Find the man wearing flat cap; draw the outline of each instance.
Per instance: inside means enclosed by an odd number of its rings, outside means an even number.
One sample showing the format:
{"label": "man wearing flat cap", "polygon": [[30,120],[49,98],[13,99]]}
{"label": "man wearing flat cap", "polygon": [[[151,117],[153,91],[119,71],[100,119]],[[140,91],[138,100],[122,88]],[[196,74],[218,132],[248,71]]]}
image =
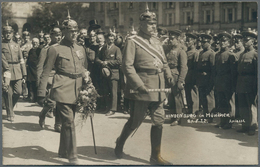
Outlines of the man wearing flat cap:
{"label": "man wearing flat cap", "polygon": [[[168,97],[170,110],[172,114],[182,114],[182,110],[184,107],[182,99],[182,94],[181,94],[184,89],[185,79],[188,70],[187,63],[187,56],[186,52],[182,49],[182,44],[179,42],[181,37],[179,36],[183,33],[179,30],[175,30],[173,31],[169,31],[169,42],[170,50],[168,54],[166,54],[167,61],[171,71],[171,74],[173,78],[172,87],[171,86],[172,91]],[[171,121],[171,126],[174,126],[180,124],[181,122],[180,118],[172,118]]]}
{"label": "man wearing flat cap", "polygon": [[189,113],[195,114],[195,112],[199,110],[199,97],[198,88],[196,84],[196,71],[199,54],[199,52],[200,51],[196,50],[196,39],[199,37],[193,33],[186,33],[187,40],[186,41],[188,50],[187,51],[187,61],[188,71],[185,80],[185,90],[187,102]]}
{"label": "man wearing flat cap", "polygon": [[117,91],[118,86],[119,76],[119,69],[122,63],[122,55],[121,51],[114,43],[115,37],[116,39],[116,34],[110,30],[106,37],[106,45],[101,49],[96,58],[96,61],[100,66],[103,70],[102,72],[107,69],[109,69],[111,74],[110,75],[112,76],[102,76],[103,78],[102,82],[103,86],[102,87],[105,98],[106,110],[107,111],[106,116],[109,116],[114,114],[117,110],[117,95],[118,89]]}
{"label": "man wearing flat cap", "polygon": [[39,82],[38,93],[38,102],[41,106],[44,103],[46,94],[46,89],[48,80],[50,73],[54,67],[56,72],[53,77],[53,83],[50,96],[56,103],[57,110],[61,117],[62,124],[60,136],[60,144],[58,153],[60,157],[64,158],[68,158],[71,164],[78,164],[76,141],[74,118],[77,104],[76,103],[83,81],[83,77],[85,70],[84,65],[86,56],[84,47],[76,44],[77,37],[78,31],[78,26],[77,22],[73,20],[68,16],[67,20],[63,21],[62,25],[64,37],[59,44],[50,46],[47,52],[47,56]]}
{"label": "man wearing flat cap", "polygon": [[[37,66],[37,86],[39,86],[40,79],[41,75],[43,72],[43,68],[45,64],[45,61],[48,55],[47,53],[50,47],[51,46],[55,46],[59,44],[61,40],[62,36],[62,33],[58,25],[55,24],[50,31],[50,33],[51,41],[49,45],[45,45],[44,48],[41,49]],[[51,90],[53,77],[55,73],[55,69],[54,66],[51,72],[50,72],[46,89],[48,93],[46,96],[44,105],[39,115],[39,124],[43,129],[45,126],[45,116],[48,116],[49,113],[55,110],[56,106],[56,102],[50,98],[50,92]],[[54,129],[56,132],[60,132],[61,130],[61,122],[59,112],[56,111],[55,114],[55,122]]]}
{"label": "man wearing flat cap", "polygon": [[13,31],[12,27],[8,25],[7,21],[7,25],[3,27],[3,31],[2,29],[4,40],[3,38],[2,45],[2,53],[5,57],[8,63],[9,68],[11,72],[10,86],[8,87],[8,91],[3,92],[3,97],[5,102],[7,115],[7,120],[13,122],[14,120],[14,113],[13,108],[16,104],[19,98],[22,93],[22,82],[25,82],[26,76],[27,74],[25,64],[21,50],[19,44],[16,43],[12,40],[13,36]]}
{"label": "man wearing flat cap", "polygon": [[215,56],[215,83],[216,105],[217,103],[216,108],[219,113],[225,114],[229,114],[229,116],[223,117],[220,118],[220,122],[216,127],[224,129],[228,129],[232,128],[232,125],[230,120],[235,117],[235,93],[237,77],[237,62],[236,55],[232,52],[230,51],[231,39],[232,35],[226,32],[218,33],[218,37],[220,41],[220,50]]}
{"label": "man wearing flat cap", "polygon": [[249,134],[247,135],[255,135],[255,130],[257,127],[257,71],[258,55],[255,49],[254,48],[254,42],[256,38],[257,40],[257,34],[249,29],[248,31],[242,32],[244,45],[245,49],[244,53],[241,55],[238,61],[238,66],[237,70],[238,74],[236,90],[238,98],[238,102],[239,112],[240,118],[244,120],[245,121],[242,125],[242,129],[238,130],[238,132],[247,133]]}
{"label": "man wearing flat cap", "polygon": [[[200,52],[197,67],[197,78],[196,83],[198,87],[199,91],[200,104],[202,105],[203,109],[203,114],[206,115],[206,113],[211,113],[215,107],[214,89],[215,69],[215,53],[211,48],[211,44],[212,36],[204,33],[200,35],[203,50]],[[207,117],[209,122],[212,122],[212,118]]]}
{"label": "man wearing flat cap", "polygon": [[[134,130],[140,126],[146,115],[148,109],[150,113],[152,122],[151,133],[151,152],[150,163],[153,165],[168,165],[172,164],[164,160],[161,156],[161,142],[164,119],[164,114],[163,103],[166,98],[165,92],[149,92],[148,89],[165,89],[165,76],[169,83],[173,81],[161,43],[156,36],[157,32],[156,23],[157,21],[156,14],[149,11],[148,6],[146,11],[140,15],[140,28],[139,34],[128,37],[123,54],[124,55],[122,65],[122,69],[126,79],[125,97],[130,100],[130,118],[129,118],[116,142],[115,153],[118,158],[122,158],[124,145],[128,137]],[[139,93],[130,93],[130,90],[134,90]]]}

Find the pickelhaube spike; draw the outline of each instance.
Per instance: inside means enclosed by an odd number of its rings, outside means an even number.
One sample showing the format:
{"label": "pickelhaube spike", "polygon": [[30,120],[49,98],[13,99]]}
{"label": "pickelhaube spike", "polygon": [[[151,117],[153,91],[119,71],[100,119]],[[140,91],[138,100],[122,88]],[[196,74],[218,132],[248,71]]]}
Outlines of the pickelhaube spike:
{"label": "pickelhaube spike", "polygon": [[67,19],[70,20],[71,18],[69,11],[69,8],[68,10],[68,14]]}
{"label": "pickelhaube spike", "polygon": [[149,9],[147,1],[146,3],[146,7],[145,12],[148,13],[149,13]]}

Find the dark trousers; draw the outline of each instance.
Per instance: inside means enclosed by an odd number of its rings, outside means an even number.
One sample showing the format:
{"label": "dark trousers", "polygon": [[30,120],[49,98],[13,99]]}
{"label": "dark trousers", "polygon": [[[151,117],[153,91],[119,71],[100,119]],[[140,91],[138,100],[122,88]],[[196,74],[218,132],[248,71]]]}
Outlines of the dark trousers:
{"label": "dark trousers", "polygon": [[207,113],[211,113],[215,108],[215,100],[214,91],[213,89],[209,89],[209,88],[205,86],[205,87],[203,86],[198,88],[199,92],[199,96],[201,104],[202,105],[204,114]]}
{"label": "dark trousers", "polygon": [[216,103],[218,104],[217,109],[218,112],[221,113],[229,113],[231,117],[221,117],[220,120],[220,124],[223,125],[228,124],[230,119],[235,117],[235,94],[234,92],[226,91],[216,91]]}
{"label": "dark trousers", "polygon": [[181,92],[178,88],[177,85],[178,75],[173,75],[174,85],[171,89],[173,91],[169,94],[168,99],[168,101],[170,109],[171,114],[182,114],[182,109],[184,108],[183,101],[182,97]]}
{"label": "dark trousers", "polygon": [[199,110],[199,94],[197,86],[192,84],[185,84],[185,89],[186,97],[189,113],[193,113],[193,114],[197,111]]}
{"label": "dark trousers", "polygon": [[245,120],[245,123],[242,123],[242,127],[244,128],[255,129],[257,126],[257,99],[255,91],[254,93],[239,93],[237,94],[238,98],[238,103],[240,118]]}
{"label": "dark trousers", "polygon": [[36,81],[27,81],[28,94],[28,98],[32,99],[32,102],[36,102],[37,94],[37,86]]}
{"label": "dark trousers", "polygon": [[56,103],[58,113],[60,113],[62,124],[60,136],[60,144],[58,154],[62,156],[67,155],[68,157],[68,159],[73,159],[77,158],[77,150],[76,141],[75,126],[74,121],[76,106],[76,104],[68,104],[57,102]]}
{"label": "dark trousers", "polygon": [[16,104],[19,98],[22,93],[22,80],[12,80],[14,81],[10,81],[10,85],[8,89],[8,92],[3,92],[3,95],[6,107],[7,117],[14,117],[14,113],[13,108]]}
{"label": "dark trousers", "polygon": [[105,101],[107,108],[108,111],[117,111],[117,103],[118,99],[117,95],[118,85],[118,80],[114,80],[106,79],[105,80],[104,88],[107,88],[103,91],[105,92],[105,97],[106,95]]}

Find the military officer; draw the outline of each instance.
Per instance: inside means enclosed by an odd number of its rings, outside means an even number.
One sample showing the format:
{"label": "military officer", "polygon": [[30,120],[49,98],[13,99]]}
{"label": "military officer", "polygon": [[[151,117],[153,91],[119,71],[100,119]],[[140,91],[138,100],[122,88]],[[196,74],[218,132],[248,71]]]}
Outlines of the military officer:
{"label": "military officer", "polygon": [[21,46],[22,40],[20,34],[17,32],[14,37],[14,41],[18,44],[20,45],[18,46]]}
{"label": "military officer", "polygon": [[23,58],[25,59],[25,63],[27,60],[29,51],[32,47],[32,44],[30,38],[30,31],[29,33],[26,29],[22,34],[23,39],[24,41],[21,47],[22,52],[23,54]]}
{"label": "military officer", "polygon": [[8,22],[7,25],[3,27],[3,33],[4,39],[2,42],[2,53],[5,57],[8,63],[11,74],[10,86],[8,88],[8,92],[3,92],[3,95],[6,106],[7,115],[7,119],[12,122],[14,121],[14,115],[13,108],[17,102],[22,92],[22,82],[25,82],[27,73],[26,72],[25,64],[21,50],[19,45],[12,40],[13,36],[13,31],[12,27],[8,25]]}
{"label": "military officer", "polygon": [[[146,12],[140,15],[140,30],[138,34],[130,37],[127,39],[123,55],[122,69],[126,77],[126,82],[125,97],[131,100],[130,103],[130,117],[123,129],[121,134],[117,139],[115,150],[115,153],[118,158],[122,158],[123,154],[123,149],[125,142],[130,134],[142,123],[148,109],[150,111],[152,123],[151,134],[151,143],[152,151],[150,161],[151,165],[168,165],[172,164],[163,159],[160,153],[161,148],[162,126],[164,122],[164,116],[163,101],[165,100],[166,96],[164,92],[148,92],[148,89],[165,89],[165,74],[168,81],[172,83],[172,77],[160,41],[155,37],[156,31],[156,23],[157,19],[155,13],[150,12],[147,8]],[[130,94],[130,89],[139,91],[138,93]]]}
{"label": "military officer", "polygon": [[[37,66],[37,84],[39,87],[39,82],[41,74],[42,74],[45,60],[48,55],[47,54],[48,49],[53,45],[54,46],[58,45],[60,42],[62,37],[62,33],[59,27],[59,25],[54,25],[50,31],[51,42],[50,44],[45,46],[41,51],[39,56],[39,60]],[[56,102],[50,98],[50,92],[51,90],[53,77],[55,73],[55,69],[53,68],[49,75],[47,87],[48,94],[46,96],[45,102],[44,106],[39,115],[39,124],[43,129],[45,125],[45,116],[51,117],[51,111],[55,109],[56,105]],[[59,112],[55,112],[55,122],[54,129],[56,132],[60,132],[61,130],[61,121]]]}
{"label": "military officer", "polygon": [[11,74],[8,62],[4,54],[2,52],[2,88],[3,92],[8,92],[8,89],[10,84]]}
{"label": "military officer", "polygon": [[122,54],[120,50],[116,45],[115,47],[114,41],[116,37],[116,34],[111,31],[107,34],[106,39],[106,46],[103,47],[100,51],[97,56],[96,61],[102,68],[105,67],[111,69],[111,77],[104,77],[103,75],[103,90],[106,97],[105,100],[107,111],[106,116],[109,116],[114,114],[117,110],[117,92],[119,77],[119,69],[121,65],[122,61]]}
{"label": "military officer", "polygon": [[185,90],[188,108],[189,109],[189,113],[194,113],[199,110],[199,95],[198,88],[196,84],[196,71],[199,54],[199,52],[200,51],[196,50],[196,39],[198,38],[197,35],[196,35],[192,33],[186,33],[187,39],[187,48],[188,46],[187,55],[187,61],[188,71],[185,80]]}
{"label": "military officer", "polygon": [[[215,71],[215,53],[211,48],[211,44],[212,36],[207,34],[202,33],[200,36],[201,37],[202,49],[204,49],[200,52],[197,67],[197,76],[196,83],[198,87],[199,91],[200,104],[202,105],[204,115],[207,113],[211,113],[215,107],[214,87]],[[211,123],[213,119],[211,117],[207,120]]]}
{"label": "military officer", "polygon": [[248,133],[248,135],[253,135],[255,134],[255,130],[257,126],[257,69],[258,55],[254,48],[254,40],[257,39],[257,34],[249,30],[248,31],[242,32],[244,45],[245,49],[244,53],[241,55],[238,61],[238,66],[237,70],[238,72],[237,85],[236,90],[238,98],[238,103],[240,118],[244,120],[245,121],[242,125],[242,129],[238,130],[238,132]]}
{"label": "military officer", "polygon": [[233,35],[233,42],[235,49],[233,51],[236,55],[236,59],[238,60],[243,52],[244,52],[245,49],[242,42],[243,36],[241,34],[237,33],[236,33],[234,34]]}
{"label": "military officer", "polygon": [[[178,41],[182,40],[181,37],[182,32],[179,30],[175,30],[173,31],[169,31],[169,44],[171,48],[168,54],[166,55],[167,61],[171,70],[171,72],[173,79],[172,91],[168,98],[170,110],[172,114],[182,114],[182,109],[184,108],[182,96],[182,90],[184,90],[185,78],[188,70],[187,63],[187,56],[186,52],[182,49],[183,44],[182,44]],[[172,118],[171,121],[171,126],[173,126],[177,125],[181,123],[180,118]]]}
{"label": "military officer", "polygon": [[85,51],[83,47],[76,44],[77,37],[78,31],[78,27],[77,22],[71,19],[68,14],[68,19],[63,22],[62,25],[64,37],[60,43],[60,44],[50,46],[47,53],[46,63],[45,63],[43,68],[43,72],[40,78],[38,90],[38,102],[42,105],[45,99],[46,93],[46,89],[48,80],[50,73],[54,67],[56,72],[53,77],[53,83],[50,96],[56,103],[57,110],[60,114],[62,122],[61,132],[60,136],[60,144],[58,153],[60,157],[64,158],[68,158],[71,164],[78,164],[76,141],[75,126],[74,121],[74,117],[76,109],[76,103],[83,80],[83,74],[85,71],[84,64],[86,56]]}
{"label": "military officer", "polygon": [[231,118],[235,116],[235,92],[237,76],[237,70],[236,55],[232,52],[230,51],[231,39],[231,34],[230,34],[226,32],[218,33],[218,37],[220,41],[220,50],[215,56],[215,88],[216,98],[217,108],[218,112],[223,113],[230,114],[230,117],[221,117],[220,119],[220,123],[215,127],[219,127],[223,129],[229,129],[233,126],[230,122]]}
{"label": "military officer", "polygon": [[212,50],[216,53],[220,51],[220,42],[217,34],[214,34],[213,38],[213,42],[211,46],[212,46]]}

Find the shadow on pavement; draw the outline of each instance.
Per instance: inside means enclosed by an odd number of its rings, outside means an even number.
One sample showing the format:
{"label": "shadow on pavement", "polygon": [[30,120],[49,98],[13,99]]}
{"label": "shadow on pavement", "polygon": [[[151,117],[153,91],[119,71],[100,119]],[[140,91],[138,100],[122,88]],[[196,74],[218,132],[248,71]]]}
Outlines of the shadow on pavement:
{"label": "shadow on pavement", "polygon": [[[109,165],[116,165],[120,164],[112,161],[118,160],[117,159],[114,152],[114,148],[107,147],[103,146],[96,146],[97,152],[97,154],[95,154],[94,150],[94,146],[83,146],[77,148],[78,152],[78,155],[79,159],[83,159],[95,162],[99,162],[106,163]],[[149,161],[145,160],[135,157],[125,154],[124,153],[123,158],[124,160],[128,160],[142,163],[143,164],[149,164]]]}
{"label": "shadow on pavement", "polygon": [[[129,118],[129,117],[115,116],[113,117],[107,117],[110,119],[124,119],[128,120]],[[142,123],[151,123],[151,119],[148,115]]]}
{"label": "shadow on pavement", "polygon": [[21,111],[17,110],[19,111],[16,110],[14,111],[15,115],[24,116],[39,116],[39,113],[41,112],[37,111]]}
{"label": "shadow on pavement", "polygon": [[[30,123],[24,122],[20,123],[16,123],[15,122],[11,123],[3,123],[3,127],[13,130],[20,131],[26,130],[29,131],[38,131],[42,130],[42,128],[38,125],[40,124]],[[50,128],[46,128],[43,130],[47,130],[52,131],[54,130],[48,129]]]}
{"label": "shadow on pavement", "polygon": [[223,139],[231,139],[240,141],[239,145],[245,146],[248,147],[258,147],[258,135],[257,131],[256,134],[253,136],[249,136],[246,134],[236,132],[236,130],[241,129],[241,125],[237,124],[233,124],[232,128],[226,130],[214,127],[214,125],[219,121],[214,121],[214,123],[187,123],[187,119],[183,119],[181,126],[185,126],[189,127],[196,128],[197,131],[204,132],[210,132],[216,134],[216,137]]}
{"label": "shadow on pavement", "polygon": [[50,151],[48,151],[43,148],[39,146],[27,146],[23,147],[16,147],[12,148],[8,147],[3,147],[3,152],[2,150],[3,157],[10,158],[15,158],[28,159],[26,160],[32,159],[44,161],[53,163],[62,164],[68,164],[65,162],[61,161],[57,159],[52,159],[54,158],[58,158],[58,154]]}

